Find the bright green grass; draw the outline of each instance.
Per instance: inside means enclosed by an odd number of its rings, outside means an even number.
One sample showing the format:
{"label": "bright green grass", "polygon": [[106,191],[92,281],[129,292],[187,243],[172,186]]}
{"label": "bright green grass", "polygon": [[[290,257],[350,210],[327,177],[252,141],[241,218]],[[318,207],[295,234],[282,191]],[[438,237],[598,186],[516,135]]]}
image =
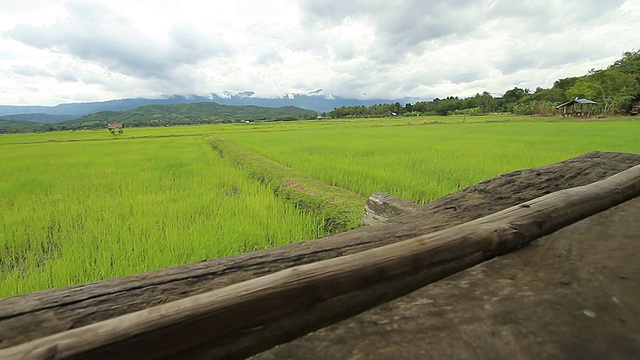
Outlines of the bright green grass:
{"label": "bright green grass", "polygon": [[[209,134],[234,142],[291,168],[326,182],[367,196],[379,191],[423,203],[504,172],[548,164],[594,150],[640,153],[640,121],[554,121],[560,119],[526,119],[490,116],[465,120],[456,117],[340,120],[126,129],[121,137],[98,131],[57,132],[41,134],[0,135],[0,297],[53,287],[86,282],[264,248],[321,236],[324,223],[302,214],[224,159],[220,159],[200,135]],[[474,123],[481,120],[498,122]]]}
{"label": "bright green grass", "polygon": [[202,138],[192,137],[171,138],[86,142],[51,143],[1,146],[0,156],[0,297],[92,281],[255,250],[322,236],[323,223],[300,212],[218,156]]}
{"label": "bright green grass", "polygon": [[307,120],[280,122],[255,122],[248,124],[242,123],[160,127],[125,128],[122,135],[112,135],[106,129],[96,130],[61,131],[38,133],[0,134],[0,144],[55,142],[91,140],[91,141],[116,140],[136,138],[155,137],[192,136],[224,132],[259,132],[282,131],[310,131],[338,127],[342,128],[361,127],[402,126],[414,124],[443,123],[504,122],[511,122],[534,121],[538,122],[559,121],[567,121],[560,117],[535,117],[506,114],[497,114],[481,116],[450,116],[446,117],[438,116],[350,119],[337,119]]}
{"label": "bright green grass", "polygon": [[380,127],[329,127],[307,131],[250,133],[219,133],[218,136],[246,147],[276,161],[309,174],[332,185],[345,188],[365,196],[380,191],[421,203],[425,203],[462,188],[512,170],[539,166],[563,160],[592,150],[640,153],[640,121],[597,122],[574,121],[564,122],[466,123]]}

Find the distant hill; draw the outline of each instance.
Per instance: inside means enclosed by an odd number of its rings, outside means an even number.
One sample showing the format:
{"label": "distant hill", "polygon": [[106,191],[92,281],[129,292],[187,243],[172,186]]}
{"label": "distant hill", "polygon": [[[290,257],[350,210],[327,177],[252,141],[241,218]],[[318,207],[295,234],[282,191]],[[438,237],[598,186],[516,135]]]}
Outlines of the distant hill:
{"label": "distant hill", "polygon": [[143,106],[153,104],[163,104],[192,103],[206,101],[210,100],[204,97],[194,97],[170,96],[170,97],[159,99],[122,99],[100,102],[72,103],[62,104],[55,106],[22,106],[0,105],[0,116],[11,115],[34,114],[39,113],[53,115],[62,115],[78,117],[98,112],[111,110],[115,111],[130,110]]}
{"label": "distant hill", "polygon": [[391,100],[375,99],[363,100],[334,97],[330,95],[326,96],[322,95],[322,88],[308,93],[290,93],[277,98],[263,98],[255,97],[255,92],[249,91],[236,93],[224,92],[220,95],[212,94],[208,96],[169,96],[159,99],[123,99],[100,102],[74,103],[61,104],[56,106],[22,106],[0,105],[0,117],[11,115],[37,114],[60,115],[78,117],[102,111],[119,111],[135,109],[142,106],[158,104],[184,104],[204,102],[213,102],[223,105],[251,105],[269,107],[278,107],[291,106],[314,111],[318,113],[328,112],[336,108],[347,106],[369,106],[377,104],[398,102],[402,104],[420,99],[397,99]]}
{"label": "distant hill", "polygon": [[78,117],[79,116],[67,115],[54,115],[43,113],[35,113],[31,114],[21,114],[0,116],[0,120],[4,120],[25,122],[32,122],[46,124],[51,124],[58,123],[70,120]]}
{"label": "distant hill", "polygon": [[226,123],[240,121],[265,119],[278,120],[291,120],[301,118],[315,118],[315,112],[290,106],[275,108],[271,107],[222,105],[214,102],[201,102],[189,104],[160,104],[143,106],[132,110],[120,111],[103,111],[67,121],[59,124],[63,129],[80,128],[86,127],[88,128],[105,127],[108,123],[121,122],[127,127],[138,126],[157,126],[208,123]]}
{"label": "distant hill", "polygon": [[0,119],[0,134],[7,133],[33,132],[45,131],[49,131],[55,129],[50,125],[25,121]]}

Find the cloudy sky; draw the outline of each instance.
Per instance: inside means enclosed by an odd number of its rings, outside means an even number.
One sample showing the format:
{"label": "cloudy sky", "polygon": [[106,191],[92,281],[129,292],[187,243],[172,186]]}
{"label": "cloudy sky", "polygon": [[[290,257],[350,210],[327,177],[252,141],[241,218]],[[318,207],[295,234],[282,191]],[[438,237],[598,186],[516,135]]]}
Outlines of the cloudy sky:
{"label": "cloudy sky", "polygon": [[136,97],[159,97],[170,94],[203,95],[214,93],[252,91],[261,97],[275,97],[285,94],[323,89],[323,94],[343,97],[388,99],[406,97],[429,99],[451,95],[465,97],[484,91],[499,95],[516,86],[523,88],[549,87],[559,78],[583,75],[590,69],[606,67],[626,51],[640,50],[640,1],[634,0],[235,0],[19,0],[0,3],[0,105],[42,105]]}

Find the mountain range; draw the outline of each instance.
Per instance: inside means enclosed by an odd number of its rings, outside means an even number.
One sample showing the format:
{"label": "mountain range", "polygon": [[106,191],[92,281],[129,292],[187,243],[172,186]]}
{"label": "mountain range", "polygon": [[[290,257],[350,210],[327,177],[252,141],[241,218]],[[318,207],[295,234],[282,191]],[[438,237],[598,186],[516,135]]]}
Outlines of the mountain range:
{"label": "mountain range", "polygon": [[173,95],[157,99],[148,99],[144,98],[112,100],[100,102],[69,103],[52,106],[24,106],[0,105],[0,119],[16,121],[26,121],[42,123],[57,123],[103,111],[119,111],[130,110],[149,105],[162,104],[185,104],[207,102],[212,102],[223,105],[252,105],[264,107],[296,107],[320,113],[327,112],[343,106],[369,106],[377,104],[399,102],[403,104],[416,99],[396,99],[392,100],[376,99],[363,100],[334,97],[330,95],[326,96],[322,93],[322,88],[308,93],[291,93],[275,98],[265,98],[255,97],[255,93],[251,91],[237,92],[224,92],[220,94],[212,94],[208,96],[187,96]]}
{"label": "mountain range", "polygon": [[73,129],[86,128],[104,128],[109,123],[123,123],[127,127],[155,126],[201,124],[241,122],[270,119],[271,120],[293,120],[301,118],[315,118],[316,112],[291,106],[281,107],[264,107],[249,105],[240,105],[236,106],[224,105],[213,102],[198,102],[200,103],[174,104],[158,104],[142,106],[132,110],[114,111],[103,111],[87,115],[60,123],[64,127]]}
{"label": "mountain range", "polygon": [[[287,121],[301,119],[316,119],[318,113],[292,106],[278,107],[267,107],[251,105],[222,105],[212,101],[206,101],[197,103],[157,104],[141,106],[134,109],[117,111],[111,110],[101,111],[63,121],[54,122],[65,119],[65,115],[49,115],[40,113],[15,115],[7,115],[5,119],[0,116],[0,133],[35,132],[61,130],[94,129],[106,129],[109,123],[121,123],[126,127],[161,126],[245,122],[264,120],[273,121]],[[29,116],[33,116],[32,121],[28,121]]]}

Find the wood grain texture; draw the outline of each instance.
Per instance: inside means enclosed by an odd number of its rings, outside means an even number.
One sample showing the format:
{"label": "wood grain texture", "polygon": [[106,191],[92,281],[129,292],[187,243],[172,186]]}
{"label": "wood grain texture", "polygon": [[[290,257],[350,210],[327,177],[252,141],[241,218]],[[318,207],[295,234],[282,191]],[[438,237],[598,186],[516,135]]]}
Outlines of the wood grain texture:
{"label": "wood grain texture", "polygon": [[[467,223],[397,243],[341,257],[298,266],[198,295],[35,340],[0,351],[0,358],[12,359],[93,358],[125,358],[135,354],[135,358],[153,358],[169,356],[213,356],[223,358],[243,357],[269,348],[281,342],[285,333],[292,338],[302,336],[311,329],[355,315],[350,310],[332,303],[331,299],[370,289],[381,283],[427,273],[432,279],[450,275],[456,271],[521,247],[533,240],[596,213],[640,195],[640,166],[636,166],[599,182],[550,194]],[[281,324],[280,333],[267,330],[270,324],[305,313],[310,308],[316,309],[318,315],[302,325],[298,320]],[[357,306],[359,310],[379,304],[384,297],[375,294]],[[417,277],[407,288],[428,284]],[[215,343],[219,339],[225,339],[225,347]],[[400,293],[386,296],[399,296],[404,294],[401,287]]]}
{"label": "wood grain texture", "polygon": [[420,205],[382,193],[375,193],[368,198],[365,204],[364,216],[362,225],[367,226],[379,225],[390,222],[396,217],[416,211],[420,211],[423,207]]}
{"label": "wood grain texture", "polygon": [[482,263],[435,282],[396,299],[287,343],[265,351],[251,358],[263,360],[369,359],[389,360],[402,359],[490,359],[637,359],[640,352],[640,260],[640,196],[619,205],[593,215],[536,240],[521,249]]}

